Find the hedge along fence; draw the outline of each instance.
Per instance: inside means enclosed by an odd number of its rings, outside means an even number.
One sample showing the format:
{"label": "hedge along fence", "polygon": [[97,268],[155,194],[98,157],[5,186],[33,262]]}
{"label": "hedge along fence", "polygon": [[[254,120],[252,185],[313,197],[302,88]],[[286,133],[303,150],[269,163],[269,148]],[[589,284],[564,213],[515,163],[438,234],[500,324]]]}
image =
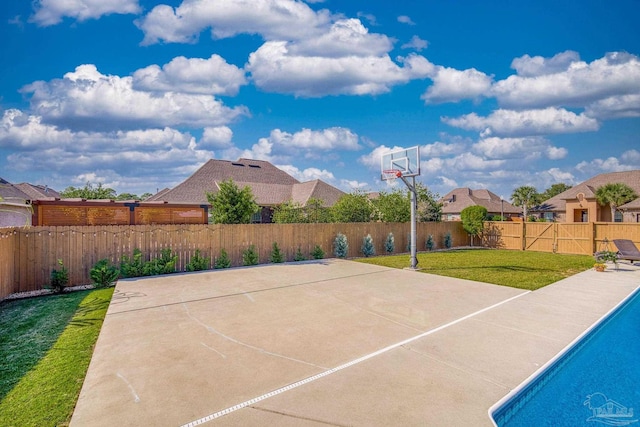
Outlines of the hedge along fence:
{"label": "hedge along fence", "polygon": [[[368,234],[372,235],[376,254],[385,255],[384,243],[390,231],[395,236],[395,253],[406,252],[409,244],[410,232],[410,223],[340,223],[333,224],[174,225],[98,226],[8,228],[0,229],[0,299],[13,293],[44,289],[49,283],[52,269],[58,268],[57,260],[62,259],[69,272],[69,286],[89,284],[89,270],[101,259],[106,258],[118,266],[123,255],[131,256],[136,248],[141,250],[146,261],[158,257],[162,249],[169,248],[178,256],[176,271],[185,271],[187,265],[198,248],[202,257],[210,259],[212,268],[222,249],[226,250],[234,266],[242,266],[242,252],[253,244],[258,253],[260,263],[269,263],[273,243],[277,242],[287,261],[292,261],[298,249],[308,258],[316,245],[321,247],[327,258],[333,257],[333,242],[338,233],[346,234],[349,245],[348,257],[363,256],[360,252],[363,238]],[[436,248],[443,248],[444,234],[451,233],[454,246],[467,245],[468,238],[459,222],[417,223],[417,250],[424,250],[427,235],[433,235]]]}

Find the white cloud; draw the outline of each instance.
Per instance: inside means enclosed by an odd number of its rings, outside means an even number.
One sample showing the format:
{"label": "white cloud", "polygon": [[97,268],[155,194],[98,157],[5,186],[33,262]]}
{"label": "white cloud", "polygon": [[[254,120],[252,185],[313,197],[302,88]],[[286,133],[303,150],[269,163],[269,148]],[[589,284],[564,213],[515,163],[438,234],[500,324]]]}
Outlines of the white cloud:
{"label": "white cloud", "polygon": [[479,140],[472,148],[475,152],[492,159],[527,159],[531,160],[539,158],[543,155],[550,159],[560,159],[566,157],[567,151],[565,148],[552,146],[549,141],[544,138],[540,137],[506,138],[490,137]]}
{"label": "white cloud", "polygon": [[302,182],[311,181],[318,179],[328,183],[331,183],[335,182],[335,176],[329,171],[325,169],[311,168],[307,168],[302,170],[292,165],[275,165],[280,169],[286,172],[295,178]]}
{"label": "white cloud", "polygon": [[585,161],[579,163],[576,167],[577,170],[589,176],[592,176],[598,173],[615,172],[638,169],[639,165],[638,163],[633,164],[623,163],[620,158],[613,157],[609,157],[605,159],[596,158],[589,162]]}
{"label": "white cloud", "polygon": [[439,142],[439,141],[434,143],[425,145],[420,148],[420,152],[421,158],[434,157],[438,157],[451,155],[460,154],[466,150],[466,144],[459,142],[449,143]]}
{"label": "white cloud", "polygon": [[558,73],[568,70],[571,64],[580,60],[579,53],[570,50],[557,54],[550,58],[546,58],[539,56],[533,56],[525,55],[519,58],[515,58],[512,62],[511,67],[516,70],[517,74],[523,77],[532,77]]}
{"label": "white cloud", "polygon": [[573,174],[569,172],[562,170],[558,168],[551,168],[543,172],[551,176],[551,180],[547,182],[549,182],[548,186],[554,183],[564,183],[571,184],[575,182],[575,178]]}
{"label": "white cloud", "polygon": [[329,24],[331,16],[326,10],[315,12],[307,4],[292,0],[184,0],[177,8],[166,5],[158,5],[136,23],[145,34],[143,45],[153,44],[162,41],[167,42],[188,43],[196,41],[200,33],[210,27],[213,38],[225,38],[240,34],[258,34],[268,40],[295,40],[320,34],[323,28]]}
{"label": "white cloud", "polygon": [[628,164],[633,165],[638,168],[640,168],[640,151],[633,149],[631,150],[626,151],[620,156],[622,161]]}
{"label": "white cloud", "polygon": [[60,23],[64,17],[70,17],[82,21],[90,19],[97,19],[104,15],[113,14],[137,14],[142,12],[137,0],[75,0],[71,1],[67,0],[35,0],[33,3],[35,13],[30,17],[29,21],[35,23],[40,26],[50,26]]}
{"label": "white cloud", "polygon": [[228,108],[211,96],[168,92],[155,96],[150,93],[133,90],[132,77],[123,77],[101,74],[93,64],[79,66],[72,72],[65,74],[63,79],[55,79],[49,82],[39,81],[26,86],[22,89],[22,93],[32,93],[31,102],[32,110],[48,122],[71,128],[101,130],[113,128],[133,128],[175,126],[179,125],[200,127],[225,125],[242,115],[248,114],[245,107]]}
{"label": "white cloud", "polygon": [[297,96],[314,97],[343,94],[358,95],[387,93],[393,85],[405,83],[411,79],[427,77],[425,72],[430,69],[430,64],[425,58],[413,55],[401,59],[404,66],[400,67],[390,59],[388,55],[378,56],[349,56],[334,58],[315,56],[297,56],[290,53],[288,42],[267,42],[250,55],[246,69],[252,73],[252,78],[256,86],[268,92],[291,93]]}
{"label": "white cloud", "polygon": [[281,146],[284,150],[288,150],[292,148],[297,148],[315,151],[316,150],[326,151],[337,150],[358,150],[361,148],[358,143],[358,135],[348,129],[339,127],[334,127],[316,131],[304,128],[300,131],[293,134],[276,129],[271,132],[269,140],[275,144]]}
{"label": "white cloud", "polygon": [[[568,106],[583,107],[606,98],[627,95],[640,94],[640,59],[636,55],[620,52],[610,53],[590,63],[578,61],[574,54],[566,52],[552,64],[557,56],[549,60],[542,59],[538,68],[532,67],[532,59],[520,58],[516,68],[524,75],[514,75],[496,83],[492,91],[501,106],[513,108],[525,108],[553,106]],[[566,70],[549,74],[550,70],[560,69],[566,66]]]}
{"label": "white cloud", "polygon": [[482,131],[483,136],[493,135],[504,136],[524,136],[595,131],[600,127],[599,123],[594,119],[587,117],[583,114],[578,115],[569,111],[552,107],[544,109],[517,111],[501,109],[495,111],[485,118],[473,113],[456,118],[442,118],[443,122],[455,127],[470,130]]}
{"label": "white cloud", "polygon": [[409,16],[404,15],[400,15],[397,19],[398,22],[409,25],[416,25]]}
{"label": "white cloud", "polygon": [[445,164],[447,168],[459,171],[471,170],[475,171],[482,170],[480,171],[493,169],[501,167],[505,164],[505,160],[489,160],[471,153],[467,152],[450,159],[445,159]]}
{"label": "white cloud", "polygon": [[492,81],[492,77],[474,69],[469,69],[462,71],[451,68],[447,68],[439,66],[435,68],[435,73],[429,76],[434,82],[421,97],[426,103],[456,102],[463,99],[478,99],[488,94],[491,88]]}
{"label": "white cloud", "polygon": [[359,19],[341,19],[332,24],[328,31],[319,36],[308,38],[288,44],[288,52],[293,56],[336,58],[348,56],[370,57],[384,55],[393,48],[392,41],[386,36],[381,34],[369,33]]}
{"label": "white cloud", "polygon": [[230,148],[233,135],[232,130],[226,126],[220,126],[218,127],[208,127],[204,128],[202,137],[198,145],[202,148]]}
{"label": "white cloud", "polygon": [[135,71],[133,75],[133,89],[145,91],[166,92],[177,92],[218,95],[237,95],[239,87],[247,83],[244,71],[233,65],[227,63],[220,55],[213,54],[209,59],[177,57],[161,67],[153,65]]}
{"label": "white cloud", "polygon": [[428,43],[427,41],[422,39],[418,36],[414,35],[409,42],[406,43],[401,46],[401,48],[406,49],[414,49],[418,51],[420,51],[428,47]]}
{"label": "white cloud", "polygon": [[600,119],[608,119],[636,117],[640,117],[640,93],[634,94],[615,96],[599,100],[591,104],[586,108],[585,113],[587,116]]}
{"label": "white cloud", "polygon": [[347,192],[351,192],[355,190],[361,190],[365,189],[370,186],[369,185],[368,183],[359,181],[357,180],[353,180],[341,179],[340,182],[339,186],[343,191]]}

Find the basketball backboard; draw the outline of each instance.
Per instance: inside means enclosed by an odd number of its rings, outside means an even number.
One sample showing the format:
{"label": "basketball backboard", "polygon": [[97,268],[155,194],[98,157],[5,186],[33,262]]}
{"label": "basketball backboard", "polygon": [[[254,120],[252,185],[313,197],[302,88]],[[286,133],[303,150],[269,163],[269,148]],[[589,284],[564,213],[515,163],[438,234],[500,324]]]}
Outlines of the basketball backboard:
{"label": "basketball backboard", "polygon": [[400,177],[408,177],[420,175],[420,169],[419,146],[403,149],[397,149],[383,154],[381,158],[381,179],[383,180],[394,179]]}

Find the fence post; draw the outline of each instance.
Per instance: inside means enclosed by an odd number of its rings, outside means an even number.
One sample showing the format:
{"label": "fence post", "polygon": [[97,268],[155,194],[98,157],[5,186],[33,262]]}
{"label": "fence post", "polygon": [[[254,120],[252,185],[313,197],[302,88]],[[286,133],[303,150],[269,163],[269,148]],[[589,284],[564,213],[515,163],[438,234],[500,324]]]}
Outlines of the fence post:
{"label": "fence post", "polygon": [[522,239],[521,238],[522,244],[522,250],[525,251],[526,249],[526,218],[523,218],[522,225],[522,229],[521,233]]}

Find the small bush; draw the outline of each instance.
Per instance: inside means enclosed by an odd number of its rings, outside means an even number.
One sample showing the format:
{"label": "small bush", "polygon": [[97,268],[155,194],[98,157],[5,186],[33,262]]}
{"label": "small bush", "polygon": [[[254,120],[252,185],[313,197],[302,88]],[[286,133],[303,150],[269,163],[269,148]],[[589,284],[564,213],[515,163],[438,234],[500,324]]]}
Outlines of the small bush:
{"label": "small bush", "polygon": [[143,269],[144,276],[152,276],[157,275],[174,273],[175,272],[178,256],[172,254],[172,250],[170,248],[166,248],[161,250],[160,257],[149,261],[144,264]]}
{"label": "small bush", "polygon": [[69,280],[68,271],[64,265],[62,259],[58,259],[57,262],[61,269],[52,269],[50,277],[50,284],[49,288],[55,293],[61,293],[68,284]]}
{"label": "small bush", "polygon": [[117,281],[120,274],[120,270],[114,265],[112,265],[108,259],[100,259],[94,266],[90,271],[90,278],[93,283],[98,287],[108,287],[112,285]]}
{"label": "small bush", "polygon": [[429,234],[426,240],[425,246],[428,251],[432,251],[434,249],[435,243],[433,237],[433,235]]}
{"label": "small bush", "polygon": [[257,265],[259,261],[259,258],[254,245],[252,245],[244,251],[242,256],[243,260],[243,265],[246,266]]}
{"label": "small bush", "polygon": [[284,262],[284,258],[283,254],[278,245],[275,241],[272,246],[272,250],[270,260],[273,263],[280,263]]}
{"label": "small bush", "polygon": [[334,241],[334,253],[336,257],[341,258],[346,258],[348,253],[348,243],[347,238],[343,233],[338,233]]}
{"label": "small bush", "polygon": [[123,278],[139,277],[144,275],[144,263],[142,260],[142,254],[141,249],[135,248],[131,257],[123,255],[121,259],[120,269],[120,273]]}
{"label": "small bush", "polygon": [[370,234],[369,234],[363,238],[363,243],[361,249],[361,251],[366,258],[375,254],[375,248],[373,242],[373,240]]}
{"label": "small bush", "polygon": [[189,262],[186,266],[186,270],[190,272],[194,271],[198,271],[207,270],[209,267],[209,259],[205,258],[200,255],[200,251],[198,248],[195,252],[194,256],[192,256]]}
{"label": "small bush", "polygon": [[311,253],[312,258],[315,259],[322,259],[325,257],[325,253],[319,245],[316,245]]}
{"label": "small bush", "polygon": [[390,254],[394,252],[395,248],[395,241],[394,236],[392,232],[390,232],[387,237],[384,244],[385,248],[385,251]]}
{"label": "small bush", "polygon": [[444,247],[448,249],[452,247],[453,242],[452,241],[452,237],[450,232],[446,232],[444,236]]}
{"label": "small bush", "polygon": [[214,267],[215,269],[230,268],[231,266],[231,261],[225,249],[222,249],[221,252],[220,256],[216,259]]}
{"label": "small bush", "polygon": [[300,245],[297,250],[293,260],[297,262],[298,261],[303,261],[307,259],[304,255],[301,250],[301,249]]}

